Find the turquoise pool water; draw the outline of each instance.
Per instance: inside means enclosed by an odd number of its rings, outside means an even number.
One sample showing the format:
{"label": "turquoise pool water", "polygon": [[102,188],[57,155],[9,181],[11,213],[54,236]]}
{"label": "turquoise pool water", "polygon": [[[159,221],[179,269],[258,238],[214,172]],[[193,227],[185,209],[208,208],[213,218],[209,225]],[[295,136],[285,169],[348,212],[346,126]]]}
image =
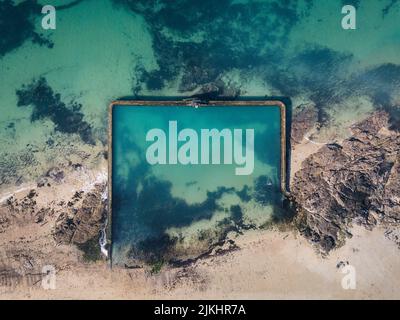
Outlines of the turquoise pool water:
{"label": "turquoise pool water", "polygon": [[[114,263],[127,263],[138,258],[148,260],[178,260],[201,254],[216,242],[223,238],[228,230],[258,227],[273,219],[274,208],[281,206],[280,173],[280,108],[276,106],[205,106],[197,108],[182,106],[117,106],[113,106],[112,154],[112,258]],[[155,155],[167,154],[156,163],[150,162],[147,156],[151,146],[161,141],[145,139],[154,128],[165,133],[165,144],[160,144]],[[213,138],[207,137],[209,146],[201,133],[212,129],[225,134],[216,138],[219,142],[218,147],[212,148]],[[193,135],[179,140],[180,132],[190,129]],[[238,153],[247,161],[237,162]],[[213,161],[213,152],[221,156]],[[248,169],[238,173],[237,168]],[[208,157],[203,156],[208,151]]]}

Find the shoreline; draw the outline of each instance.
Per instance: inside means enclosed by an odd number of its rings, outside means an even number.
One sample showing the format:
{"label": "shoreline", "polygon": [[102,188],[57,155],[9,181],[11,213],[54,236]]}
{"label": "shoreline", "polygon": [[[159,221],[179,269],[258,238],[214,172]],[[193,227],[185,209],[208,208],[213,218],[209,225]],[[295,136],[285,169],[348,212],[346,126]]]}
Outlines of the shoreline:
{"label": "shoreline", "polygon": [[[343,246],[335,249],[325,256],[321,255],[315,247],[295,230],[280,230],[278,226],[262,230],[247,230],[241,235],[231,232],[227,234],[226,242],[232,240],[235,246],[234,250],[221,246],[221,255],[215,250],[189,263],[178,267],[164,266],[157,274],[152,274],[148,268],[126,268],[114,266],[111,270],[107,259],[103,258],[96,262],[87,263],[77,246],[70,244],[57,244],[52,233],[58,217],[53,214],[44,223],[38,224],[19,220],[9,228],[0,233],[0,244],[5,250],[5,257],[0,257],[0,264],[6,262],[5,267],[20,270],[23,277],[47,264],[55,265],[57,272],[57,290],[45,290],[40,287],[40,281],[33,285],[19,280],[19,284],[5,289],[0,285],[1,299],[115,299],[279,299],[394,299],[400,296],[400,270],[399,247],[385,233],[385,229],[378,225],[371,232],[361,226],[354,225],[350,230],[352,235]],[[104,161],[94,168],[82,167],[77,170],[72,168],[59,183],[52,183],[51,187],[38,188],[39,194],[36,199],[43,207],[53,205],[57,199],[70,199],[78,190],[88,194],[96,185],[107,181],[107,165]],[[301,167],[301,162],[322,147],[304,140],[292,147],[291,179]],[[357,290],[346,290],[341,287],[342,276],[341,267],[351,264],[357,269]],[[19,198],[30,191],[29,185],[17,188]],[[16,253],[25,260],[12,260],[8,256]],[[32,269],[24,269],[24,263],[32,264]]]}
{"label": "shoreline", "polygon": [[[57,288],[53,290],[44,290],[37,286],[28,288],[20,286],[13,291],[5,294],[2,298],[31,299],[196,299],[302,299],[310,298],[317,299],[389,299],[398,298],[400,283],[400,263],[394,254],[399,250],[396,246],[383,236],[382,230],[368,231],[359,227],[353,227],[353,237],[348,244],[334,251],[328,257],[320,257],[306,240],[292,232],[272,230],[248,232],[237,239],[240,249],[226,254],[204,258],[187,267],[181,268],[165,268],[159,274],[151,275],[144,269],[109,268],[104,262],[67,268],[57,273]],[[355,290],[346,290],[341,287],[341,282],[344,275],[338,265],[348,263],[355,266],[357,273],[357,286]],[[374,255],[369,254],[370,250],[375,251]]]}

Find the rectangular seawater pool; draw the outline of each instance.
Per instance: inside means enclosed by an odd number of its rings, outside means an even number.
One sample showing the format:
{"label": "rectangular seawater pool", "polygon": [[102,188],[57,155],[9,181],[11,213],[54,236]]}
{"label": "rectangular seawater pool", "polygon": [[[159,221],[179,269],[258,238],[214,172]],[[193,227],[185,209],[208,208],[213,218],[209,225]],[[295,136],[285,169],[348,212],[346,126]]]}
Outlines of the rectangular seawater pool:
{"label": "rectangular seawater pool", "polygon": [[206,254],[223,241],[229,235],[265,225],[278,215],[281,207],[286,178],[286,128],[285,105],[277,101],[211,101],[206,105],[197,106],[185,101],[115,101],[110,108],[110,167],[111,255],[112,263],[126,265],[145,263],[153,264],[166,262],[179,263]]}

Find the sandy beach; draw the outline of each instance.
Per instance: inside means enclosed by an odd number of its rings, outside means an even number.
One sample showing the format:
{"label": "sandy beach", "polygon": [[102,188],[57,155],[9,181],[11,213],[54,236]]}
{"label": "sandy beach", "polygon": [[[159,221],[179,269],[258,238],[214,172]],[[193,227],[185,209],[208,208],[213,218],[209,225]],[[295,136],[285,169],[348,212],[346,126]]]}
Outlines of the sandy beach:
{"label": "sandy beach", "polygon": [[[32,299],[186,299],[395,299],[399,297],[400,277],[400,261],[397,246],[382,235],[384,231],[377,229],[371,232],[355,227],[353,231],[353,236],[344,247],[333,252],[327,257],[319,256],[310,244],[292,232],[274,230],[250,232],[236,240],[240,250],[220,256],[213,256],[200,260],[188,268],[166,269],[156,275],[151,275],[143,269],[132,270],[113,268],[112,271],[106,263],[99,263],[88,265],[78,265],[72,261],[79,258],[79,254],[70,248],[59,248],[71,261],[66,263],[57,274],[55,290],[45,290],[38,284],[31,286],[21,285],[3,294],[1,298]],[[356,267],[356,289],[344,290],[340,284],[345,275],[337,265],[342,261]]]}

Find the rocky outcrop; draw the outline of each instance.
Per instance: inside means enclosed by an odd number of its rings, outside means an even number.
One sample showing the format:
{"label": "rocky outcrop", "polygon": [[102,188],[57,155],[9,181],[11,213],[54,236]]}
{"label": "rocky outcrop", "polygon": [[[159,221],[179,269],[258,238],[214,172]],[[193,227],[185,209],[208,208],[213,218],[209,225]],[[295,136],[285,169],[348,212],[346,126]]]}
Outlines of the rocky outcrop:
{"label": "rocky outcrop", "polygon": [[353,223],[357,223],[371,229],[378,224],[394,225],[400,223],[400,133],[388,130],[389,115],[383,111],[375,113],[363,122],[357,124],[352,127],[353,136],[347,139],[340,144],[328,144],[305,160],[300,171],[296,173],[291,186],[292,194],[298,207],[297,225],[303,235],[319,246],[323,251],[328,252],[335,247],[344,243],[346,237],[351,236],[351,231],[349,227]]}
{"label": "rocky outcrop", "polygon": [[104,184],[97,184],[93,190],[82,197],[83,193],[77,192],[73,198],[68,204],[70,208],[70,213],[62,213],[58,218],[54,232],[54,237],[57,242],[68,244],[72,243],[77,244],[83,244],[92,239],[98,236],[101,229],[106,218],[107,210],[107,203],[105,199],[103,199],[102,195],[106,187]]}

